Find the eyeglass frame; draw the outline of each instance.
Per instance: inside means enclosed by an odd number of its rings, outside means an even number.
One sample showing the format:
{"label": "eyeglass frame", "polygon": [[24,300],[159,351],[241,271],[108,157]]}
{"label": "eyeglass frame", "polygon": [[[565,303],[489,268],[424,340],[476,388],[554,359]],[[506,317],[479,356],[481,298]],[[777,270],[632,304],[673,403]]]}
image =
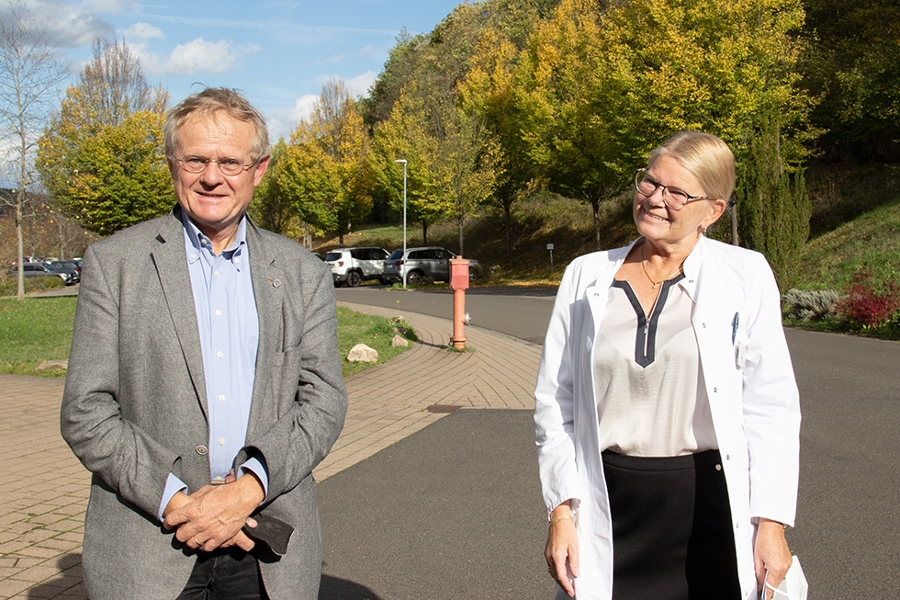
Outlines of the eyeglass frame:
{"label": "eyeglass frame", "polygon": [[[669,195],[668,186],[662,184],[648,175],[647,171],[649,167],[637,169],[634,182],[635,190],[645,198],[650,198],[659,189],[661,189],[661,196],[665,205],[672,210],[679,211],[692,202],[700,200],[712,200],[713,198],[706,196],[695,196],[681,190],[676,190],[680,193],[685,195],[688,199],[680,206],[671,206],[667,200]],[[648,194],[644,193],[639,187],[639,183],[646,180],[652,182],[655,186],[652,192]]]}
{"label": "eyeglass frame", "polygon": [[[224,176],[235,177],[259,164],[263,157],[258,158],[249,163],[242,163],[236,158],[230,157],[226,157],[222,159],[211,159],[197,155],[187,155],[179,158],[174,156],[171,158],[180,163],[182,168],[188,173],[197,174],[203,173],[208,167],[210,163],[216,163],[220,171]],[[241,166],[241,170],[234,173],[228,173],[222,169],[222,161],[235,161]],[[198,159],[204,162],[201,170],[193,171],[186,167],[186,159]]]}

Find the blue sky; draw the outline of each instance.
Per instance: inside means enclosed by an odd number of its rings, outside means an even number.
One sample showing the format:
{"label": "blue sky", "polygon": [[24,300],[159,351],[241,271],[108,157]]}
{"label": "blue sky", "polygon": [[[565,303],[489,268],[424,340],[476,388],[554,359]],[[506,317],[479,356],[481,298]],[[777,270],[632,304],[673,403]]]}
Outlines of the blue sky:
{"label": "blue sky", "polygon": [[52,34],[62,55],[71,62],[74,74],[90,56],[92,41],[99,37],[123,39],[140,58],[148,80],[169,90],[173,104],[198,89],[193,83],[238,88],[268,117],[273,140],[287,135],[308,112],[327,77],[341,77],[355,95],[364,95],[382,68],[403,27],[412,33],[429,32],[461,2],[457,0],[416,0],[226,1],[169,0],[145,2],[129,0],[23,0],[39,23],[43,24]]}

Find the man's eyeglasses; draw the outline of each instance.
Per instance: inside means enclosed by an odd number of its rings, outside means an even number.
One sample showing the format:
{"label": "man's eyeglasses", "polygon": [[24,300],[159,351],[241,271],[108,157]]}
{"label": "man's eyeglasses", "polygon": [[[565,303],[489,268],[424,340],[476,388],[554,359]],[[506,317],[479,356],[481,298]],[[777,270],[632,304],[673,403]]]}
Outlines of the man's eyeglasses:
{"label": "man's eyeglasses", "polygon": [[666,206],[673,210],[680,211],[687,203],[710,198],[703,196],[693,196],[683,191],[676,189],[672,189],[659,183],[646,173],[646,168],[637,169],[635,180],[635,188],[638,193],[646,197],[650,197],[655,193],[657,189],[661,188],[661,192],[662,198]]}
{"label": "man's eyeglasses", "polygon": [[200,156],[190,155],[175,159],[181,164],[183,169],[188,173],[197,174],[204,172],[207,168],[209,163],[217,163],[220,171],[223,175],[230,176],[234,176],[238,175],[244,171],[253,167],[258,163],[258,160],[248,163],[243,163],[237,158],[210,159]]}

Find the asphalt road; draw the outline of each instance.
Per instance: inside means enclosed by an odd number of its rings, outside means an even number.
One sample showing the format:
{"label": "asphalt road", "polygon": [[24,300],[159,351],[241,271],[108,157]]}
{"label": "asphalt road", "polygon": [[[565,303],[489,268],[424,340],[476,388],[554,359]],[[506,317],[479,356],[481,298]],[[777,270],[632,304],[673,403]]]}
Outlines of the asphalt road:
{"label": "asphalt road", "polygon": [[[459,411],[374,457],[324,482],[321,487],[323,522],[335,535],[328,542],[322,599],[486,598],[545,599],[550,597],[540,560],[544,528],[538,488],[530,416],[514,411]],[[804,420],[801,433],[801,471],[797,527],[788,531],[788,539],[810,581],[811,599],[855,599],[890,600],[900,598],[900,388],[900,343],[788,329],[787,334],[799,386]],[[467,292],[467,307],[475,324],[541,344],[552,307],[554,289],[480,288]],[[338,300],[451,318],[451,291],[397,291],[365,286],[338,290]],[[333,513],[330,502],[340,499],[341,510]]]}
{"label": "asphalt road", "polygon": [[[466,293],[466,311],[470,316],[472,325],[500,332],[542,345],[556,293],[556,288],[497,287],[471,288]],[[339,301],[396,309],[400,315],[405,311],[452,319],[453,311],[453,293],[450,289],[427,290],[399,290],[379,285],[365,285],[355,288],[337,287],[336,294]]]}

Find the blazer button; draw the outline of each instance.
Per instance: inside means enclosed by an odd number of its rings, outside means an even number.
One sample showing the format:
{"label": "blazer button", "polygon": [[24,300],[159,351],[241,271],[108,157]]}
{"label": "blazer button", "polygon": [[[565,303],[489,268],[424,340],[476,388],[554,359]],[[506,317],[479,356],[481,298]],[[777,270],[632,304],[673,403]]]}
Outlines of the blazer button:
{"label": "blazer button", "polygon": [[206,446],[201,445],[196,447],[196,451],[198,455],[204,456],[208,454],[208,450]]}

